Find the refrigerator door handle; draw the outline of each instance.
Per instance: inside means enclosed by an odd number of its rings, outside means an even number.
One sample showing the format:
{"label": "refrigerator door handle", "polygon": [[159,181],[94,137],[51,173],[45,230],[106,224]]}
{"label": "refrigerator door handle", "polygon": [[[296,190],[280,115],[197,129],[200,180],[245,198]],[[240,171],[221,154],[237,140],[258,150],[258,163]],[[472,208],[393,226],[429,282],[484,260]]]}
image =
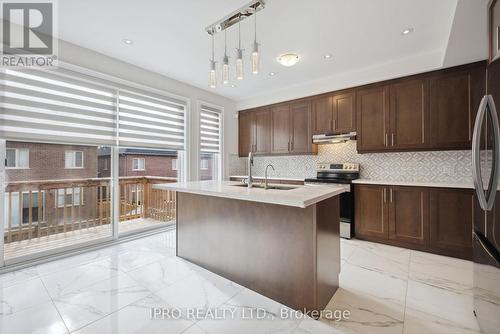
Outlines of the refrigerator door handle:
{"label": "refrigerator door handle", "polygon": [[485,95],[481,101],[475,121],[472,142],[472,167],[474,187],[479,204],[482,209],[486,211],[487,205],[487,201],[485,191],[482,180],[481,173],[480,155],[481,151],[481,138],[483,126],[484,118],[485,120],[487,102],[488,100]]}
{"label": "refrigerator door handle", "polygon": [[499,172],[500,166],[500,130],[499,125],[498,118],[495,105],[492,95],[486,95],[487,101],[486,109],[490,116],[492,122],[494,141],[493,149],[492,167],[492,171],[488,186],[487,196],[487,201],[486,210],[491,211],[495,203],[495,199],[498,185]]}

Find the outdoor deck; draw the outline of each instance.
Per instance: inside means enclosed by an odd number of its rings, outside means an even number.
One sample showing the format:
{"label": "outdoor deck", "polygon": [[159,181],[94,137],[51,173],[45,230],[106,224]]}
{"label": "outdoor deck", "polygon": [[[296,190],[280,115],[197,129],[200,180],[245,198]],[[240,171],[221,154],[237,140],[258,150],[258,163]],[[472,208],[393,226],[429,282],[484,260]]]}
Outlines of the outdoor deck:
{"label": "outdoor deck", "polygon": [[[6,191],[6,220],[4,224],[4,255],[6,260],[22,259],[56,249],[69,247],[112,236],[110,179],[78,179],[76,180],[64,180],[8,183]],[[156,183],[176,182],[169,178],[147,177],[126,177],[119,180],[120,189],[118,233],[122,234],[175,223],[176,212],[175,191],[153,189],[152,185]]]}
{"label": "outdoor deck", "polygon": [[[78,230],[55,234],[43,237],[12,242],[5,244],[4,248],[5,260],[9,259],[23,257],[60,248],[76,245],[80,243],[85,243],[111,236],[111,225],[103,225],[97,226],[87,229]],[[136,219],[120,222],[119,227],[119,234],[132,232],[159,226],[164,226],[175,225],[175,220],[167,222],[161,222],[157,220],[149,218],[138,218]]]}

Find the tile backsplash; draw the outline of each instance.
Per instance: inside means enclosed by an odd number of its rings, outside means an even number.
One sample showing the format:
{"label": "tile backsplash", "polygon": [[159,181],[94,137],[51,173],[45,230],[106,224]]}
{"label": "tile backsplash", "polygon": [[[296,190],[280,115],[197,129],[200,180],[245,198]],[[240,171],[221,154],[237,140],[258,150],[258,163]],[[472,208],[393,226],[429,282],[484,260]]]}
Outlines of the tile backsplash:
{"label": "tile backsplash", "polygon": [[[385,153],[358,154],[356,150],[356,141],[349,141],[344,143],[323,145],[319,145],[317,155],[295,156],[270,156],[254,158],[254,175],[263,176],[267,164],[273,164],[275,171],[270,171],[270,177],[278,177],[301,178],[314,177],[316,173],[316,163],[321,162],[332,162],[336,163],[351,162],[360,163],[361,167],[360,177],[375,180],[400,181],[449,182],[468,183],[472,182],[471,151],[439,151],[417,152]],[[240,158],[236,155],[229,155],[229,175],[247,175],[246,158]]]}

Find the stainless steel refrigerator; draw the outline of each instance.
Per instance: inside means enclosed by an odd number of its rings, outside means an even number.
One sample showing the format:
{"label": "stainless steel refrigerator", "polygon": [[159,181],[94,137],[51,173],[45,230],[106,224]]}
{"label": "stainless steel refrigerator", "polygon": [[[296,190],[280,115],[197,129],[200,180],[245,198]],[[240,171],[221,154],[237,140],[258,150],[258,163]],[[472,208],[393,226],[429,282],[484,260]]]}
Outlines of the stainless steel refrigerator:
{"label": "stainless steel refrigerator", "polygon": [[500,59],[489,64],[487,71],[487,87],[486,94],[483,98],[477,114],[474,129],[472,146],[473,174],[476,201],[473,234],[474,288],[474,306],[477,319],[482,332],[486,334],[500,333],[500,195],[497,190],[499,186],[498,181],[500,174],[500,131],[497,111],[495,104],[500,107]]}

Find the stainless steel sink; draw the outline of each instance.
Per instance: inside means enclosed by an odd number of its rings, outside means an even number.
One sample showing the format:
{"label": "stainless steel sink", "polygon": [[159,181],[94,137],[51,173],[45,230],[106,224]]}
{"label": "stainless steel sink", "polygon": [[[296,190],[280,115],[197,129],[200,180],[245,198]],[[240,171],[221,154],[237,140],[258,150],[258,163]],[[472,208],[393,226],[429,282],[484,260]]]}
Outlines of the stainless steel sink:
{"label": "stainless steel sink", "polygon": [[[288,186],[270,185],[268,185],[267,189],[278,190],[290,190],[295,189],[298,187]],[[256,188],[265,189],[265,188],[264,184],[253,184],[253,186],[251,187]],[[241,187],[248,187],[248,185],[243,183],[244,184],[236,184],[232,186]]]}

